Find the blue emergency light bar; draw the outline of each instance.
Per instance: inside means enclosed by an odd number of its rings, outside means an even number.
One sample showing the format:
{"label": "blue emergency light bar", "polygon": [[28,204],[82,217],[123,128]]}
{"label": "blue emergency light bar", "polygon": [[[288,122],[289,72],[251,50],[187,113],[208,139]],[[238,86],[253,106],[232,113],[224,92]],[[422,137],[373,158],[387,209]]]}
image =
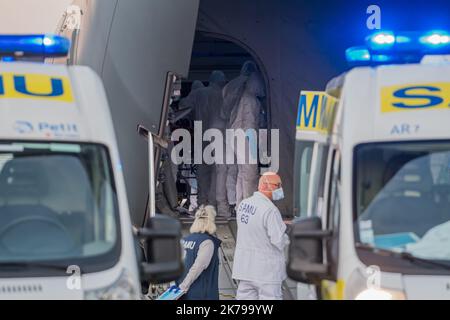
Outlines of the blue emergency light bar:
{"label": "blue emergency light bar", "polygon": [[414,32],[401,32],[395,33],[391,31],[381,31],[371,35],[366,38],[366,44],[371,51],[378,52],[413,52],[436,53],[445,53],[450,52],[450,36],[448,32],[444,31]]}
{"label": "blue emergency light bar", "polygon": [[42,57],[46,58],[51,57],[62,57],[68,54],[70,47],[70,41],[63,37],[55,35],[0,35],[0,57]]}
{"label": "blue emergency light bar", "polygon": [[416,63],[420,62],[424,54],[419,52],[401,53],[392,52],[380,53],[375,53],[365,47],[352,47],[346,50],[346,59],[348,63],[352,66],[382,65],[383,64],[394,64]]}
{"label": "blue emergency light bar", "polygon": [[443,54],[450,54],[450,33],[446,31],[438,30],[423,32],[404,32],[380,31],[366,37],[366,46],[358,47],[354,47],[347,49],[346,54],[347,61],[352,65],[361,65],[403,63],[418,63],[422,59],[424,55]]}

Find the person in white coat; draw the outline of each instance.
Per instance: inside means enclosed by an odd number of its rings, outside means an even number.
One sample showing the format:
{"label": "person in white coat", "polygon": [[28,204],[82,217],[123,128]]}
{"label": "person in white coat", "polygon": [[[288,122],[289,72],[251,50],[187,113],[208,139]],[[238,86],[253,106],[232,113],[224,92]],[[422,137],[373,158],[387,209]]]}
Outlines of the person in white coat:
{"label": "person in white coat", "polygon": [[236,300],[282,300],[282,283],[286,278],[284,249],[290,243],[286,231],[286,226],[282,219],[280,212],[272,201],[281,200],[284,196],[280,177],[275,173],[269,172],[262,175],[259,180],[258,191],[252,196],[240,202],[237,211],[237,238],[234,258],[232,278],[239,280]]}

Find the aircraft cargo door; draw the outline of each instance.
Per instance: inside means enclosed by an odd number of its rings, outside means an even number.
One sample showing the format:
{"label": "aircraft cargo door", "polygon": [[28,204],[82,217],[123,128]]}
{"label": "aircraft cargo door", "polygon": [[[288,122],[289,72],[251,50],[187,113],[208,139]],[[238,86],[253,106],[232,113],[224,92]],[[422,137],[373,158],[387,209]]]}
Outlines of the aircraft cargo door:
{"label": "aircraft cargo door", "polygon": [[[73,3],[81,8],[82,17],[73,60],[74,63],[90,66],[102,77],[110,105],[127,187],[127,194],[134,225],[140,225],[144,219],[144,215],[148,193],[148,165],[146,141],[137,135],[136,128],[138,124],[142,124],[155,134],[161,133],[165,124],[164,108],[167,104],[165,93],[168,72],[184,77],[188,74],[198,10],[199,0],[132,0],[98,0],[92,1],[80,0]],[[66,30],[59,30],[64,34]]]}

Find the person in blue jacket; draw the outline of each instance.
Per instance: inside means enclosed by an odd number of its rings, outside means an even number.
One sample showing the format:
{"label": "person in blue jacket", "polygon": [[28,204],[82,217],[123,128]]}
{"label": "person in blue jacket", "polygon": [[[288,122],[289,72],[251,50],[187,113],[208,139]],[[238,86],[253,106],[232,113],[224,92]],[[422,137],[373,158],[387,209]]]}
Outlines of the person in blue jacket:
{"label": "person in blue jacket", "polygon": [[216,212],[213,206],[201,206],[196,213],[194,222],[190,229],[190,235],[183,238],[183,244],[185,251],[185,271],[178,283],[179,288],[185,292],[182,299],[187,300],[219,300],[219,289],[218,285],[219,265],[219,258],[218,251],[221,244],[221,240],[214,236],[216,230],[216,226],[215,222]]}

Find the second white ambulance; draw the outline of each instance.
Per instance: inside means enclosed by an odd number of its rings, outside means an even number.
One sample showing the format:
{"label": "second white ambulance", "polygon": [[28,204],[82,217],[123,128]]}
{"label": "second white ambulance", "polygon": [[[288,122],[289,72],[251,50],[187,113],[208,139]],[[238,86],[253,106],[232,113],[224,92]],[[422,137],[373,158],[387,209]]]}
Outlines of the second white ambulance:
{"label": "second white ambulance", "polygon": [[[326,299],[450,299],[450,64],[443,59],[425,59],[423,63],[383,65],[374,67],[356,67],[330,84],[328,92],[340,99],[333,114],[331,131],[320,130],[322,119],[326,119],[327,108],[313,103],[314,94],[303,93],[304,104],[300,104],[297,141],[299,148],[297,157],[298,175],[298,222],[292,227],[288,271],[291,278],[316,286],[319,297]],[[437,46],[440,53],[448,49],[449,37],[443,33],[428,34],[413,39],[413,34],[397,35],[378,33],[369,40],[384,44],[400,38],[411,37],[411,42],[420,43],[424,37]],[[387,61],[390,57],[386,52],[382,58],[379,49],[363,53],[360,58]],[[398,59],[403,53],[401,44],[392,59]]]}

